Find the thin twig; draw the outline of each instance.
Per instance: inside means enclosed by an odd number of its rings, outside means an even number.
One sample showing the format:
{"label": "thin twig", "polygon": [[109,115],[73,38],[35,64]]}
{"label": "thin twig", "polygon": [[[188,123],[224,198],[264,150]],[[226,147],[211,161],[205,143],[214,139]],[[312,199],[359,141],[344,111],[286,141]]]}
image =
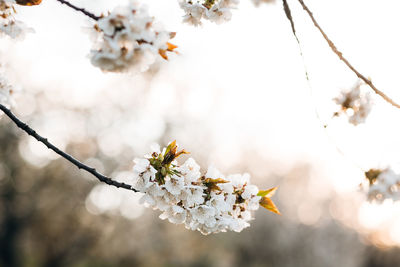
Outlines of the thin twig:
{"label": "thin twig", "polygon": [[92,13],[89,12],[83,8],[80,8],[74,5],[67,1],[63,0],[55,0],[63,4],[64,4],[73,9],[77,11],[81,12],[87,16],[97,21],[102,17],[98,16],[97,16]]}
{"label": "thin twig", "polygon": [[298,43],[300,43],[298,38],[297,37],[297,36],[293,19],[291,13],[291,11],[287,2],[287,0],[283,0],[283,6],[285,13],[285,14],[291,25],[292,31]]}
{"label": "thin twig", "polygon": [[[292,32],[294,37],[297,42],[300,54],[302,60],[306,79],[312,101],[314,102],[313,89],[311,83],[310,78],[307,67],[305,62],[305,58],[303,53],[302,46],[300,40],[297,35],[295,28],[295,24],[293,19],[289,5],[286,0],[282,0],[283,2],[283,8],[287,18],[291,24]],[[321,124],[326,135],[329,141],[335,148],[338,153],[345,159],[346,159],[363,172],[366,171],[355,161],[346,154],[343,151],[332,136],[329,133],[327,129],[328,125],[324,123],[322,119],[315,103],[314,104],[314,110],[316,117]]]}
{"label": "thin twig", "polygon": [[96,177],[100,181],[109,185],[114,186],[118,188],[122,188],[136,192],[139,192],[130,185],[124,183],[118,182],[108,177],[97,172],[95,168],[89,167],[65,152],[62,151],[51,143],[45,138],[41,136],[34,130],[15,116],[8,108],[1,104],[0,103],[0,108],[18,127],[24,131],[29,135],[33,137],[38,141],[44,144],[48,149],[52,150],[59,155],[67,160],[80,169],[82,169]]}
{"label": "thin twig", "polygon": [[321,33],[325,40],[328,44],[333,52],[338,56],[340,60],[344,62],[347,67],[354,73],[355,73],[358,78],[362,80],[377,94],[382,97],[385,101],[389,103],[395,107],[400,109],[400,104],[399,104],[395,102],[389,97],[384,93],[375,87],[371,80],[368,79],[352,66],[346,58],[344,58],[342,52],[339,51],[335,45],[329,38],[317,22],[309,8],[306,5],[303,0],[298,0],[299,2],[307,13],[312,21],[314,25],[319,31]]}
{"label": "thin twig", "polygon": [[289,21],[291,25],[292,32],[297,42],[300,53],[303,63],[305,74],[307,80],[309,83],[309,76],[308,71],[306,66],[302,48],[300,41],[297,35],[294,22],[289,5],[288,6],[287,0],[283,0],[283,6],[286,16]]}

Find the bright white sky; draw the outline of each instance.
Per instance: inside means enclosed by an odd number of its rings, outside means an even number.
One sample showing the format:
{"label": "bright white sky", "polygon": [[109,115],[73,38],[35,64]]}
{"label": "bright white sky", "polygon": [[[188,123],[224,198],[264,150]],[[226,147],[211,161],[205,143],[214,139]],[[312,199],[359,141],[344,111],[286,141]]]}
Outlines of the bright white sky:
{"label": "bright white sky", "polygon": [[[345,119],[330,119],[336,107],[331,100],[343,89],[350,88],[357,79],[332,53],[297,2],[289,0],[312,84],[312,96],[304,76],[303,63],[280,2],[255,8],[249,0],[242,0],[239,9],[234,12],[232,21],[223,25],[206,24],[198,29],[180,23],[182,14],[176,0],[146,0],[152,14],[170,30],[178,32],[174,41],[178,46],[180,55],[163,64],[161,73],[152,84],[151,98],[157,103],[153,116],[170,109],[174,100],[184,89],[185,105],[178,110],[173,111],[174,115],[194,118],[204,122],[204,135],[211,140],[215,150],[208,160],[223,169],[228,169],[242,159],[237,153],[231,153],[238,144],[258,151],[266,158],[281,163],[271,172],[282,173],[299,161],[312,162],[316,170],[314,175],[326,178],[337,192],[345,194],[356,190],[363,177],[359,166],[365,170],[375,167],[399,166],[400,111],[383,102],[380,98],[374,97],[375,105],[366,124],[356,127],[349,125]],[[37,31],[18,44],[5,41],[0,42],[1,54],[11,74],[26,90],[45,90],[49,97],[72,108],[91,107],[98,99],[119,94],[116,83],[125,76],[105,74],[91,66],[87,56],[92,44],[84,28],[91,25],[87,18],[61,5],[54,0],[44,0],[40,7],[18,8],[20,18]],[[328,1],[308,0],[306,2],[325,31],[354,66],[371,78],[380,89],[400,103],[400,91],[397,79],[400,65],[400,38],[398,33],[400,1],[344,0]],[[368,232],[378,229],[385,238],[379,241],[387,244],[400,243],[400,207],[389,204],[378,208],[364,203],[356,225]],[[99,13],[126,1],[83,0],[71,2]],[[182,135],[179,142],[190,149],[191,135]],[[169,104],[159,105],[157,99],[171,99]],[[335,143],[347,156],[343,157],[336,151]],[[324,122],[320,122],[315,115],[316,107]],[[328,136],[322,128],[323,123],[328,123]],[[151,134],[143,143],[153,142]],[[52,137],[49,130],[50,139],[57,139],[57,133]],[[27,111],[20,107],[20,114]]]}

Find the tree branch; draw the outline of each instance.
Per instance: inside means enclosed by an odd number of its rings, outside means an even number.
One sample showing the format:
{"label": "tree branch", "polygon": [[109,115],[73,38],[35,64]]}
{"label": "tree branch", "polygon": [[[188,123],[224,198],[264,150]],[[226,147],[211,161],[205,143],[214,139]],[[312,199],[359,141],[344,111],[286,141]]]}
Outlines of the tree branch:
{"label": "tree branch", "polygon": [[286,16],[289,21],[290,22],[293,34],[295,37],[298,43],[300,43],[296,33],[294,22],[291,13],[291,11],[287,2],[287,0],[283,0],[283,6]]}
{"label": "tree branch", "polygon": [[287,0],[283,0],[283,8],[287,18],[289,21],[291,26],[292,32],[294,37],[297,42],[301,58],[302,58],[303,66],[304,66],[305,76],[307,80],[308,84],[309,82],[309,76],[308,71],[306,66],[302,48],[300,41],[297,35],[294,22],[289,5],[288,6]]}
{"label": "tree branch", "polygon": [[67,153],[62,151],[51,143],[45,138],[39,135],[36,131],[31,128],[25,123],[18,119],[8,108],[1,104],[0,103],[0,108],[18,127],[24,131],[29,135],[33,137],[38,141],[44,144],[48,149],[52,150],[59,155],[67,160],[80,169],[82,169],[96,177],[99,181],[118,188],[122,188],[136,192],[139,192],[130,185],[124,183],[118,182],[110,178],[99,173],[93,168],[84,164]]}
{"label": "tree branch", "polygon": [[[291,24],[292,32],[297,42],[299,49],[301,58],[302,58],[305,74],[308,86],[310,90],[311,99],[313,99],[313,90],[310,81],[309,76],[302,49],[302,46],[300,41],[297,35],[294,22],[289,5],[286,0],[282,0],[283,2],[283,8],[287,18]],[[315,104],[314,105],[314,110],[316,117],[321,124],[329,141],[331,144],[342,157],[352,163],[352,164],[363,172],[365,172],[365,170],[356,162],[352,159],[346,155],[327,130],[328,124],[324,123]]]}
{"label": "tree branch", "polygon": [[98,16],[97,16],[92,13],[91,13],[87,11],[83,8],[80,8],[74,5],[67,1],[63,0],[55,0],[63,4],[64,4],[73,9],[79,12],[81,12],[87,16],[97,21],[102,17]]}
{"label": "tree branch", "polygon": [[312,12],[310,10],[306,5],[303,0],[298,0],[301,5],[308,15],[312,21],[314,25],[319,31],[333,52],[337,55],[340,60],[344,62],[347,67],[354,73],[355,73],[358,78],[362,80],[377,94],[381,97],[387,102],[393,106],[400,109],[400,104],[399,104],[395,102],[383,92],[376,88],[376,87],[372,82],[372,81],[367,78],[352,66],[346,58],[344,58],[342,52],[339,51],[335,45],[329,38],[326,34],[322,29],[314,17]]}

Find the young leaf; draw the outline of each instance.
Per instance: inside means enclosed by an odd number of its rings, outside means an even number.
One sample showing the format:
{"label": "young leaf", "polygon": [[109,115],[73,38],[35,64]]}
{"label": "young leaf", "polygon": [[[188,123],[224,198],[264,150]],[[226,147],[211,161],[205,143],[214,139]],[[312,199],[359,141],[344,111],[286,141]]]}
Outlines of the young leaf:
{"label": "young leaf", "polygon": [[258,194],[257,195],[257,196],[266,197],[272,197],[275,193],[278,187],[275,187],[270,189],[264,190],[260,190]]}
{"label": "young leaf", "polygon": [[[166,149],[165,154],[167,154],[172,150],[174,154],[176,152],[176,140],[175,140],[173,141],[168,145]],[[175,148],[175,152],[174,151]]]}
{"label": "young leaf", "polygon": [[264,196],[260,201],[260,205],[266,209],[270,211],[279,215],[280,215],[280,213],[278,209],[274,203],[270,198]]}
{"label": "young leaf", "polygon": [[176,49],[178,46],[171,43],[167,42],[167,51],[171,52],[175,51],[173,50]]}
{"label": "young leaf", "polygon": [[166,60],[168,60],[168,57],[167,52],[175,52],[177,54],[179,53],[173,50],[179,47],[171,43],[167,42],[166,45],[167,43],[167,49],[159,49],[158,53],[159,53],[160,56]]}
{"label": "young leaf", "polygon": [[175,159],[177,147],[176,142],[176,140],[175,140],[168,145],[164,154],[164,158],[162,164],[168,165],[169,164]]}

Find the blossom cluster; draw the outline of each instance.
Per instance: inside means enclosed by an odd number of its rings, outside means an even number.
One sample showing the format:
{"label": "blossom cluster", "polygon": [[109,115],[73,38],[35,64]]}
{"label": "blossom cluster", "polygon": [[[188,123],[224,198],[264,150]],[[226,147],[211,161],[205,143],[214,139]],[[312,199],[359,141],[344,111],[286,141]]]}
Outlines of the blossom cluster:
{"label": "blossom cluster", "polygon": [[196,26],[202,25],[202,19],[211,21],[219,24],[230,20],[232,16],[232,9],[235,9],[239,3],[239,0],[182,0],[178,3],[185,13],[183,20],[186,23]]}
{"label": "blossom cluster", "polygon": [[369,181],[368,195],[368,199],[371,201],[382,202],[386,199],[391,199],[394,201],[400,200],[400,174],[395,173],[392,169],[388,168],[383,170],[377,169],[372,169],[366,172],[366,176]]}
{"label": "blossom cluster", "polygon": [[133,169],[135,184],[135,188],[144,194],[141,200],[147,206],[163,212],[160,216],[161,219],[166,219],[175,224],[185,224],[186,229],[197,230],[204,234],[223,232],[230,230],[238,232],[249,226],[249,221],[253,219],[252,212],[258,209],[260,205],[272,211],[280,213],[269,198],[275,190],[259,191],[257,186],[250,184],[250,174],[237,174],[224,177],[215,167],[210,167],[205,175],[201,174],[199,165],[191,158],[187,159],[181,166],[177,163],[176,158],[188,152],[183,150],[178,152],[175,140],[161,151],[159,147],[153,147],[151,154],[139,159],[135,159],[135,165]]}
{"label": "blossom cluster", "polygon": [[361,123],[364,123],[371,110],[372,102],[370,95],[368,93],[362,94],[361,91],[361,87],[362,83],[359,82],[348,91],[342,91],[340,95],[334,99],[335,103],[341,106],[341,111],[334,113],[334,116],[338,116],[342,113],[347,115],[350,123],[356,126]]}
{"label": "blossom cluster", "polygon": [[102,16],[97,22],[94,27],[95,31],[95,44],[89,56],[93,65],[98,67],[105,71],[115,72],[136,71],[140,72],[145,71],[154,63],[158,57],[162,57],[168,60],[167,53],[172,51],[177,47],[167,41],[174,37],[175,33],[168,32],[162,29],[162,27],[155,22],[153,17],[149,16],[147,8],[141,6],[135,1],[130,1],[128,6],[117,7],[110,13],[106,16]]}
{"label": "blossom cluster", "polygon": [[0,104],[1,104],[7,107],[11,106],[13,103],[12,97],[11,97],[13,93],[13,88],[8,82],[1,74],[0,76]]}
{"label": "blossom cluster", "polygon": [[7,35],[12,38],[15,39],[19,38],[20,39],[24,37],[25,33],[34,31],[32,29],[26,26],[23,22],[19,21],[14,18],[14,15],[16,12],[14,5],[16,4],[16,1],[12,0],[0,0],[0,32]]}
{"label": "blossom cluster", "polygon": [[[220,24],[231,20],[232,14],[232,10],[237,8],[240,0],[179,0],[180,7],[182,8],[185,14],[183,18],[183,22],[196,26],[202,25],[202,20],[208,20],[215,23]],[[253,4],[258,7],[261,3],[274,3],[276,0],[252,0]]]}

